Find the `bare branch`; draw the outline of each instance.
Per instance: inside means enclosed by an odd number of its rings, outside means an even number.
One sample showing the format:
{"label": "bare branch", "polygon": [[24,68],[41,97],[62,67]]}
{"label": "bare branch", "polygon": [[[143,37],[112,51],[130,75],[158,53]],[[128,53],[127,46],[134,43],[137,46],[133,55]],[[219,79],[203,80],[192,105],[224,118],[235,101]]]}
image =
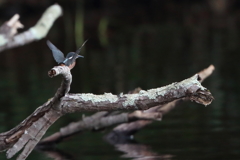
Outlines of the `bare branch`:
{"label": "bare branch", "polygon": [[[139,130],[152,123],[152,121],[150,120],[140,120],[133,122],[129,123],[121,124],[113,129],[113,132],[116,134],[120,133],[125,135],[128,136],[133,134]],[[143,112],[146,113],[151,114],[155,114],[157,113],[161,115],[161,117],[176,107],[179,103],[183,102],[183,100],[188,100],[188,98],[184,98],[185,99],[179,99],[164,105],[160,105],[149,109]],[[198,73],[199,77],[198,76],[200,82],[202,82],[208,77],[211,75],[215,68],[213,65],[210,65],[209,67],[203,70]],[[190,99],[191,101],[191,98]]]}
{"label": "bare branch", "polygon": [[209,66],[209,67],[203,70],[198,73],[199,77],[199,80],[201,83],[212,74],[215,69],[216,68],[212,65]]}
{"label": "bare branch", "polygon": [[17,29],[22,28],[23,28],[23,26],[18,19],[19,19],[19,15],[17,14],[15,14],[11,19],[3,24],[0,28],[0,46],[5,45],[7,43],[7,39],[9,39],[14,36],[17,32]]}
{"label": "bare branch", "polygon": [[61,86],[57,91],[54,97],[54,101],[55,99],[57,100],[61,100],[59,99],[63,97],[63,96],[69,92],[71,83],[72,81],[72,75],[71,75],[69,67],[65,66],[55,66],[55,67],[51,69],[48,73],[49,77],[51,77],[51,78],[58,75],[63,75],[63,79],[61,85]]}
{"label": "bare branch", "polygon": [[39,40],[45,37],[56,19],[60,16],[62,15],[62,11],[61,7],[57,4],[55,4],[51,6],[45,11],[40,19],[35,26],[32,27],[28,30],[22,33],[15,35],[17,33],[17,29],[23,27],[23,25],[18,21],[19,17],[19,15],[15,15],[12,19],[3,25],[0,30],[0,52],[7,49],[13,48],[27,44],[34,41]]}
{"label": "bare branch", "polygon": [[[23,148],[22,153],[18,156],[17,160],[24,160],[30,153],[34,147],[39,141],[46,131],[58,118],[67,113],[82,111],[96,111],[103,110],[101,111],[120,110],[137,110],[147,109],[159,105],[165,104],[174,100],[184,98],[184,97],[189,98],[194,101],[201,104],[206,105],[210,104],[213,98],[210,92],[199,83],[198,79],[200,78],[196,75],[183,81],[159,88],[147,90],[147,91],[142,90],[137,94],[113,95],[110,93],[105,93],[104,95],[84,94],[67,94],[69,90],[72,78],[70,70],[67,66],[55,66],[49,73],[50,76],[63,75],[63,82],[53,98],[37,109],[29,117],[16,127],[7,132],[0,134],[0,145],[2,150],[8,149],[7,154],[7,158],[10,158]],[[130,115],[125,114],[125,119],[120,121],[125,121],[129,118],[135,119],[141,117],[145,119],[150,117],[149,115],[136,112]],[[112,125],[112,123],[117,123],[117,121],[109,120],[109,116],[108,119],[101,119],[98,125],[105,124]],[[102,116],[106,113],[103,113],[95,116]],[[91,119],[87,120],[87,117],[85,120],[89,122]],[[124,116],[120,116],[118,117],[123,118]]]}
{"label": "bare branch", "polygon": [[173,83],[169,85],[160,88],[152,89],[146,91],[142,90],[137,94],[126,94],[117,96],[110,93],[106,93],[102,95],[86,94],[68,94],[64,97],[62,99],[63,102],[61,107],[63,114],[68,113],[79,111],[98,111],[102,110],[106,111],[111,110],[145,110],[151,107],[168,103],[174,100],[179,99],[186,97],[191,99],[191,100],[204,105],[208,105],[212,102],[213,98],[209,91],[200,84],[198,80],[198,76],[197,74],[192,77],[177,83]]}
{"label": "bare branch", "polygon": [[[40,142],[40,145],[45,144],[57,143],[64,139],[65,138],[82,131],[87,130],[93,130],[100,129],[108,127],[112,125],[121,124],[113,130],[120,132],[120,131],[127,135],[133,134],[133,133],[149,124],[151,124],[153,119],[154,120],[161,120],[162,116],[174,108],[178,104],[183,101],[180,100],[176,100],[172,102],[168,103],[164,105],[159,105],[150,109],[143,111],[138,110],[131,113],[124,113],[116,115],[109,114],[108,112],[98,112],[77,122],[73,122],[66,126],[61,128],[59,132],[57,132],[50,136],[44,139]],[[199,73],[201,81],[202,81],[212,74],[213,70],[214,70],[214,66],[210,65],[209,67],[200,72]],[[132,94],[135,93],[139,93],[141,90],[141,88],[136,88],[134,91],[128,92]],[[125,123],[127,122],[133,122],[131,123]],[[109,123],[104,123],[107,122]]]}
{"label": "bare branch", "polygon": [[24,148],[22,152],[17,159],[20,160],[24,160],[28,156],[47,130],[56,120],[62,116],[62,113],[58,110],[61,103],[61,98],[67,94],[69,90],[72,79],[71,75],[70,70],[67,66],[57,66],[52,69],[58,74],[55,75],[62,75],[63,79],[62,83],[60,87],[53,98],[41,106],[36,109],[32,114],[17,126],[11,130],[7,132],[0,134],[0,142],[1,150],[5,150],[8,149],[7,154],[7,158],[11,158],[19,151]]}

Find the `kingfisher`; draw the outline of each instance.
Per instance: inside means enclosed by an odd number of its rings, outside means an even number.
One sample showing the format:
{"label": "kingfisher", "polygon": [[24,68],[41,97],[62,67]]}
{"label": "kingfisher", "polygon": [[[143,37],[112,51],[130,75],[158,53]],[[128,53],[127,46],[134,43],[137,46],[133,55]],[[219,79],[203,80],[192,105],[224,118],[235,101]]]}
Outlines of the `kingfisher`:
{"label": "kingfisher", "polygon": [[47,43],[48,46],[52,52],[54,58],[57,63],[62,66],[68,66],[70,69],[74,68],[74,67],[76,63],[76,59],[79,58],[84,58],[84,56],[80,55],[79,54],[81,50],[81,49],[87,41],[87,40],[83,43],[81,47],[75,52],[69,52],[66,57],[67,58],[65,58],[63,53],[55,46],[48,40]]}

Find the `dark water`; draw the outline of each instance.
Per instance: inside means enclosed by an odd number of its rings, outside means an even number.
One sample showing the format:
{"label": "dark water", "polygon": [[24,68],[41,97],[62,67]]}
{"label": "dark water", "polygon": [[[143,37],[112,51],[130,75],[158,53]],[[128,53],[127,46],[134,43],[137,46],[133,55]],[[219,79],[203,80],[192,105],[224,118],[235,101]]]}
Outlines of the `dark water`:
{"label": "dark water", "polygon": [[[9,130],[23,120],[39,106],[53,96],[61,81],[59,77],[51,79],[46,74],[52,66],[56,65],[46,44],[47,39],[51,40],[55,45],[65,53],[69,51],[74,51],[85,39],[89,39],[82,53],[86,58],[78,60],[77,65],[72,72],[73,80],[71,93],[90,93],[101,94],[105,92],[111,92],[117,94],[131,90],[137,87],[148,89],[157,87],[185,79],[213,63],[216,68],[215,73],[202,84],[210,89],[215,99],[211,105],[206,107],[195,104],[189,102],[182,104],[163,117],[163,121],[153,123],[135,135],[136,142],[131,144],[112,145],[103,140],[103,136],[107,134],[111,129],[95,133],[85,132],[69,139],[63,143],[57,145],[53,151],[59,154],[63,154],[64,159],[145,159],[158,159],[189,160],[196,159],[219,160],[223,159],[234,160],[240,159],[240,140],[239,136],[240,128],[239,88],[240,72],[239,68],[240,38],[239,25],[240,5],[239,1],[226,1],[222,0],[208,1],[175,1],[156,1],[152,0],[126,1],[90,0],[86,1],[57,1],[64,9],[64,15],[56,21],[46,39],[41,40],[22,47],[2,52],[0,62],[0,72],[1,76],[0,85],[0,132]],[[1,12],[0,19],[1,24],[8,19],[15,13],[19,13],[26,30],[34,24],[45,9],[55,1],[6,1],[0,5]],[[80,120],[83,114],[79,113],[64,116],[52,126],[46,134],[49,135],[70,122]],[[35,150],[28,159],[48,159],[45,152]],[[0,153],[0,159],[6,159],[4,153]],[[131,154],[126,152],[130,150]]]}

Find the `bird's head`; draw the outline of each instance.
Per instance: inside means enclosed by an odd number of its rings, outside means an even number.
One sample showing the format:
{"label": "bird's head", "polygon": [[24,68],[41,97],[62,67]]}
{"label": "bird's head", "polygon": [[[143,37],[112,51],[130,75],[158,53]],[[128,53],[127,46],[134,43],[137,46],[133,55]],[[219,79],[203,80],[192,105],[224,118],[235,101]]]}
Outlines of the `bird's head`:
{"label": "bird's head", "polygon": [[70,57],[74,57],[72,56],[76,53],[74,52],[69,52],[66,57],[66,59],[69,59]]}

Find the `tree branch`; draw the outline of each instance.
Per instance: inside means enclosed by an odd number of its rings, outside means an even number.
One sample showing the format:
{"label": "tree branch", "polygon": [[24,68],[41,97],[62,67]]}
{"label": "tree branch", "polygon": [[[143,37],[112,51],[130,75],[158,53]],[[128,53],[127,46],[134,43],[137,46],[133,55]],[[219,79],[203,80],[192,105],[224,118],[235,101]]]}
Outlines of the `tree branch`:
{"label": "tree branch", "polygon": [[[105,111],[99,112],[87,117],[84,117],[81,121],[73,122],[66,126],[61,128],[59,131],[48,137],[42,140],[39,144],[40,145],[50,144],[59,142],[65,138],[82,131],[87,130],[96,130],[105,128],[114,125],[120,124],[119,126],[114,128],[114,132],[122,133],[127,136],[132,134],[141,129],[147,125],[151,124],[153,120],[161,120],[162,116],[172,110],[178,104],[184,100],[180,99],[171,102],[163,105],[159,105],[151,108],[147,110],[143,111],[138,110],[131,113],[111,114]],[[214,70],[214,66],[210,65],[209,67],[205,69],[198,73],[199,75],[199,81],[202,82],[209,76],[211,75]],[[141,91],[140,87],[129,93],[138,93]],[[126,123],[130,121],[132,123]]]}
{"label": "tree branch", "polygon": [[63,75],[63,82],[53,98],[35,110],[33,114],[32,114],[21,123],[10,131],[0,134],[0,142],[1,150],[5,150],[8,149],[7,154],[7,158],[10,158],[23,148],[22,153],[18,156],[17,160],[24,160],[30,153],[49,127],[59,118],[64,114],[81,111],[96,111],[103,110],[101,111],[120,110],[140,110],[145,109],[170,102],[177,99],[187,97],[196,102],[205,105],[210,104],[213,98],[210,92],[199,83],[197,74],[192,77],[177,83],[172,84],[167,86],[155,89],[151,89],[146,91],[142,90],[137,94],[122,94],[118,96],[110,93],[106,93],[102,95],[86,94],[67,94],[69,90],[72,78],[69,68],[65,66],[57,66],[49,71],[49,76]]}
{"label": "tree branch", "polygon": [[49,77],[51,77],[51,78],[55,76],[62,75],[63,75],[63,77],[62,81],[61,86],[57,91],[53,99],[54,100],[59,100],[64,96],[69,92],[71,83],[72,81],[72,75],[71,75],[69,67],[65,66],[55,66],[55,67],[51,69],[48,73]]}
{"label": "tree branch", "polygon": [[213,98],[211,94],[207,89],[202,86],[198,80],[198,73],[192,77],[177,83],[173,83],[169,85],[160,88],[152,89],[146,91],[142,90],[137,94],[122,94],[118,96],[110,93],[106,93],[102,95],[86,94],[68,94],[64,97],[62,99],[63,102],[61,106],[63,114],[68,113],[83,111],[98,111],[105,110],[103,111],[118,110],[145,110],[154,106],[168,103],[174,100],[179,99],[186,97],[193,101],[204,105],[208,105],[212,102]]}
{"label": "tree branch", "polygon": [[57,4],[53,4],[55,5],[50,6],[43,14],[39,21],[37,22],[35,26],[32,27],[28,30],[22,33],[15,35],[17,33],[17,29],[23,27],[23,25],[18,21],[19,17],[19,15],[15,15],[12,19],[1,26],[0,31],[0,52],[7,49],[13,48],[24,45],[36,40],[39,40],[45,37],[56,19],[60,16],[62,15],[62,11],[61,7]]}
{"label": "tree branch", "polygon": [[11,158],[19,151],[23,148],[24,149],[17,159],[22,160],[26,158],[45,133],[48,128],[59,118],[63,115],[62,114],[59,109],[59,105],[61,104],[61,98],[67,94],[69,90],[72,79],[71,75],[70,70],[67,66],[56,66],[48,72],[56,72],[51,76],[62,75],[63,77],[62,83],[53,98],[41,106],[36,109],[33,113],[17,126],[11,130],[7,132],[0,134],[0,146],[1,151],[8,149],[7,154],[7,158]]}
{"label": "tree branch", "polygon": [[[129,123],[121,124],[113,129],[111,133],[109,133],[108,137],[111,138],[112,136],[116,137],[116,135],[123,137],[124,136],[129,136],[133,134],[146,126],[152,123],[152,121],[150,120],[140,120],[133,122]],[[179,99],[164,105],[160,105],[149,109],[144,112],[144,113],[153,114],[159,113],[161,116],[161,117],[172,110],[173,109],[182,102],[188,100],[189,98],[182,98],[184,99]],[[209,67],[203,70],[198,73],[199,77],[198,76],[200,82],[203,82],[206,78],[210,76],[215,69],[216,68],[212,65],[209,66]]]}

